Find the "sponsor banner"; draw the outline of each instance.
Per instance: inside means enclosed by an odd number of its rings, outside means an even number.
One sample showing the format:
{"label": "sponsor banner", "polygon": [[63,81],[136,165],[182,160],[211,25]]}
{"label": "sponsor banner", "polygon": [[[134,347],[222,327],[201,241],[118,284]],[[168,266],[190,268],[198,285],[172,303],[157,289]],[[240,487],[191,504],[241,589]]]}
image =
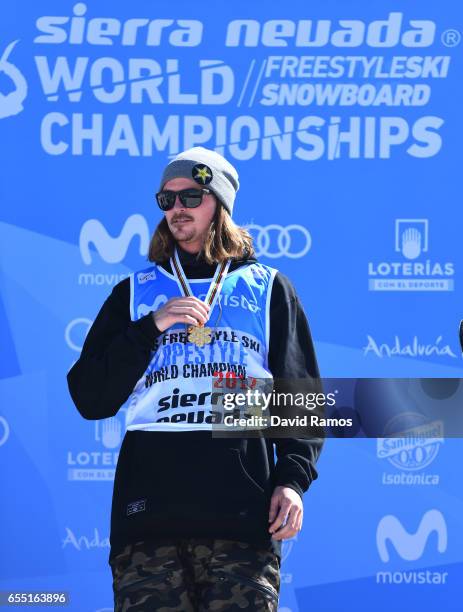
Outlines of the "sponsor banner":
{"label": "sponsor banner", "polygon": [[[112,487],[130,406],[123,404],[110,419],[86,421],[79,415],[68,393],[65,374],[78,358],[93,322],[116,284],[122,297],[130,273],[145,270],[137,279],[140,286],[153,279],[147,254],[152,234],[163,216],[154,199],[163,168],[178,152],[195,145],[215,149],[236,166],[240,179],[233,219],[253,236],[256,258],[290,278],[298,298],[287,298],[289,309],[300,303],[314,341],[325,401],[322,411],[307,388],[296,389],[274,424],[283,443],[309,427],[295,417],[317,417],[309,426],[327,437],[315,478],[304,498],[304,530],[283,545],[281,610],[341,609],[354,600],[359,611],[397,609],[397,587],[417,608],[451,607],[458,597],[463,532],[455,509],[461,497],[458,479],[462,362],[458,330],[462,315],[461,250],[460,170],[461,146],[461,5],[423,0],[417,6],[399,7],[391,1],[353,6],[328,0],[308,8],[302,0],[262,9],[241,0],[215,7],[180,2],[162,5],[143,0],[125,6],[92,0],[4,4],[0,9],[0,152],[2,215],[0,222],[0,325],[3,343],[0,422],[3,504],[0,514],[4,552],[1,591],[20,585],[34,590],[69,591],[73,609],[102,611],[111,607],[111,586],[101,569],[107,561]],[[220,397],[233,405],[249,369],[236,361],[256,350],[257,337],[220,337],[218,328],[214,346],[189,354],[181,330],[173,330],[143,383],[162,387],[160,414],[169,423],[200,419],[212,427],[212,415],[195,403],[200,393],[195,382],[218,372]],[[264,426],[259,420],[277,399],[265,397],[253,407],[247,395],[244,404],[216,410],[241,437]],[[223,304],[248,320],[260,314],[260,304],[252,296],[222,295]],[[135,520],[142,518],[148,501],[135,491],[126,512]],[[139,308],[141,317],[163,306],[168,298],[164,291]],[[188,386],[176,386],[182,354]],[[99,579],[86,583],[82,563]],[[215,436],[229,435],[215,427]]]}

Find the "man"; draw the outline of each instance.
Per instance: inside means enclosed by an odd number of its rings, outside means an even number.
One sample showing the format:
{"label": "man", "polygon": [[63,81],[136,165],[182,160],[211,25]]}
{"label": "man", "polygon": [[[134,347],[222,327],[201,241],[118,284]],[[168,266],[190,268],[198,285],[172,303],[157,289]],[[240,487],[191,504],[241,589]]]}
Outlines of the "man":
{"label": "man", "polygon": [[226,389],[231,381],[243,383],[264,379],[302,379],[315,389],[319,375],[307,320],[290,281],[274,269],[256,262],[250,234],[233,223],[231,216],[239,184],[237,170],[218,153],[197,146],[178,155],[164,170],[156,200],[165,215],[152,237],[148,256],[154,264],[116,285],[89,331],[80,358],[68,374],[69,391],[81,415],[89,420],[114,416],[125,403],[127,431],[123,441],[116,471],[112,506],[110,559],[116,610],[277,610],[280,582],[281,541],[300,532],[303,514],[302,495],[317,476],[315,466],[323,440],[285,437],[270,439],[260,435],[216,436],[213,430],[220,421],[212,391]]}

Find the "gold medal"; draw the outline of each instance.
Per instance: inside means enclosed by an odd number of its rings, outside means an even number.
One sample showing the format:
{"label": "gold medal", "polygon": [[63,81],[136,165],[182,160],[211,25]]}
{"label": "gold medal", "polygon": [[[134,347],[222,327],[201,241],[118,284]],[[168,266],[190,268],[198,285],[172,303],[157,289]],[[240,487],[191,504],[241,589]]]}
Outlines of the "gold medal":
{"label": "gold medal", "polygon": [[199,347],[203,346],[210,343],[212,339],[212,329],[208,327],[200,326],[194,326],[192,325],[187,328],[188,336],[188,341],[194,344]]}
{"label": "gold medal", "polygon": [[[209,314],[211,313],[221,291],[231,260],[230,259],[217,265],[216,271],[213,278],[206,296],[205,303],[210,306]],[[187,326],[187,335],[188,341],[199,347],[212,343],[212,328],[207,327],[203,324],[197,325],[191,325]],[[177,250],[175,248],[174,256],[170,261],[173,272],[180,290],[184,296],[193,296],[187,279],[185,275],[179,259]]]}

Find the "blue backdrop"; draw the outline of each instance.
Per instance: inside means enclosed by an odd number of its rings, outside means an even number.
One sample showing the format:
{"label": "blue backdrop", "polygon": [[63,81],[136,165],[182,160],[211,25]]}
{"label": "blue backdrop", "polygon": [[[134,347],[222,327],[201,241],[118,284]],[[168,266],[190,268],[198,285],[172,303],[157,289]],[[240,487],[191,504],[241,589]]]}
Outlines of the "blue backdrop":
{"label": "blue backdrop", "polygon": [[[462,365],[456,329],[462,315],[461,194],[462,12],[459,3],[403,0],[262,3],[132,2],[42,0],[34,3],[4,3],[0,9],[1,302],[0,321],[2,334],[0,440],[2,492],[0,590],[66,590],[71,594],[70,610],[100,612],[112,608],[111,574],[107,562],[112,481],[125,418],[120,411],[112,423],[83,421],[66,391],[66,373],[78,356],[90,324],[115,283],[146,263],[147,244],[161,214],[153,201],[160,173],[172,155],[195,144],[218,149],[239,169],[241,184],[235,208],[237,223],[251,227],[261,261],[278,268],[294,281],[310,322],[323,377],[461,377]],[[456,590],[463,577],[462,493],[460,483],[460,440],[428,439],[425,452],[414,446],[385,452],[379,440],[328,440],[319,463],[320,478],[305,497],[304,528],[297,539],[284,543],[281,611],[337,611],[352,607],[359,611],[461,609]]]}

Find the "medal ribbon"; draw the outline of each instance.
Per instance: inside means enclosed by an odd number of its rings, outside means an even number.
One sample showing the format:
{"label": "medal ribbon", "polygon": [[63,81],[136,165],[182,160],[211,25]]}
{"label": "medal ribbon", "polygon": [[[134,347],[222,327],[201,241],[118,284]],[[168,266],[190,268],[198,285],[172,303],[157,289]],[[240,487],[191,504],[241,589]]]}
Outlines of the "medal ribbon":
{"label": "medal ribbon", "polygon": [[[222,263],[218,264],[213,278],[208,290],[205,300],[205,303],[210,306],[209,315],[210,315],[220,294],[227,273],[231,262],[230,258]],[[175,248],[174,257],[170,259],[171,267],[180,290],[184,296],[194,296],[180,262],[177,250]]]}

